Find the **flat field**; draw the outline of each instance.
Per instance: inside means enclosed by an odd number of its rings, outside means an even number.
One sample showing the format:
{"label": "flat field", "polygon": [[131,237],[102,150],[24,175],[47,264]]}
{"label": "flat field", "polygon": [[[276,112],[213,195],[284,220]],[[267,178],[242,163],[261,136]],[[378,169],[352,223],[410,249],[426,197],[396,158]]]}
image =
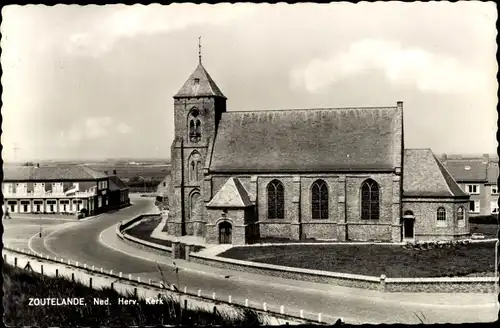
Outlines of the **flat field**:
{"label": "flat field", "polygon": [[492,241],[425,250],[406,249],[398,245],[364,245],[346,244],[324,245],[297,245],[241,247],[235,247],[219,255],[223,257],[286,266],[320,270],[335,272],[376,276],[385,275],[392,278],[405,277],[436,277],[478,275],[490,272],[492,277],[494,270],[495,245]]}

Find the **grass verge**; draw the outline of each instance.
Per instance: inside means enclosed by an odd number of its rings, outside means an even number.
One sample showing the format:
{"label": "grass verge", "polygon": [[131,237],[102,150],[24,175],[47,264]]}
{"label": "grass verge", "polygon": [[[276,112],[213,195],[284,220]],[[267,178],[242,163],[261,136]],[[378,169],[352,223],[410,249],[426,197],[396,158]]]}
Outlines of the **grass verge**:
{"label": "grass verge", "polygon": [[[151,234],[161,221],[161,216],[157,217],[150,217],[142,219],[140,223],[130,228],[125,230],[124,233],[137,238],[153,243],[169,247],[173,246],[171,240],[160,239],[151,237]],[[196,245],[194,247],[194,252],[197,252],[203,249],[204,247]]]}
{"label": "grass verge", "polygon": [[[4,310],[4,323],[8,326],[36,326],[40,327],[61,326],[133,326],[156,325],[176,325],[180,324],[193,325],[210,325],[233,326],[262,325],[264,319],[257,313],[247,309],[238,311],[237,317],[230,317],[227,313],[215,312],[199,309],[181,309],[181,305],[174,298],[164,298],[164,304],[146,305],[146,300],[139,298],[137,304],[132,306],[117,305],[118,297],[135,298],[132,294],[122,295],[109,288],[93,289],[64,277],[46,277],[37,273],[29,272],[3,264],[4,290],[3,306]],[[65,299],[69,297],[85,298],[85,305],[79,306],[29,306],[29,297]],[[93,305],[93,298],[109,299],[111,305]]]}

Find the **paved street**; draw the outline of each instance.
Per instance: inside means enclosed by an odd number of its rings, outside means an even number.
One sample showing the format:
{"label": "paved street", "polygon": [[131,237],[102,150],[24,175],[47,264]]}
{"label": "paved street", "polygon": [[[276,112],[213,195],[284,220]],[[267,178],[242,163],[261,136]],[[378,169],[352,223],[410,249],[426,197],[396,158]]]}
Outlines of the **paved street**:
{"label": "paved street", "polygon": [[[160,276],[155,261],[159,263],[168,282],[178,284],[183,289],[185,285],[192,293],[201,289],[206,296],[216,292],[218,298],[232,296],[233,301],[243,303],[246,298],[256,305],[266,301],[270,308],[279,311],[279,306],[284,305],[288,311],[298,315],[300,309],[313,313],[321,312],[325,321],[332,322],[341,316],[346,322],[355,323],[363,322],[378,323],[421,323],[417,316],[423,317],[425,322],[490,322],[495,320],[497,315],[496,294],[415,294],[405,293],[391,294],[365,290],[325,285],[271,277],[266,277],[240,272],[211,268],[179,260],[175,260],[181,269],[177,280],[171,259],[148,252],[126,244],[115,235],[115,226],[119,221],[128,219],[152,209],[152,200],[147,198],[131,198],[135,205],[113,213],[107,213],[89,221],[64,223],[59,225],[48,226],[43,238],[33,237],[29,246],[35,251],[41,253],[81,262],[126,274],[139,275],[145,280],[150,279],[159,280]],[[15,240],[20,229],[8,227],[5,242]],[[31,232],[36,233],[36,229],[22,234],[21,239],[16,242],[28,246],[27,239]],[[33,225],[32,221],[26,220],[27,226]],[[5,226],[14,226],[10,222]]]}

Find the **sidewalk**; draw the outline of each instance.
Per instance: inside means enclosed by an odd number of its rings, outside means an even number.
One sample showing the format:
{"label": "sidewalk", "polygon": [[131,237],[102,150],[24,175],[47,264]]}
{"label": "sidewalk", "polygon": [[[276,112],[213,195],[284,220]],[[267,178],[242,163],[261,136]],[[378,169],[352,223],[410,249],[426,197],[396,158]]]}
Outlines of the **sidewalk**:
{"label": "sidewalk", "polygon": [[[4,250],[3,255],[7,256],[6,262],[14,267],[14,258],[17,258],[17,268],[25,268],[28,262],[34,272],[39,273],[43,272],[44,276],[56,277],[56,269],[60,277],[64,276],[70,278],[74,274],[75,281],[83,284],[89,286],[90,282],[90,278],[92,278],[92,288],[97,289],[104,287],[110,287],[113,283],[113,288],[119,293],[124,295],[134,292],[135,287],[137,291],[137,297],[144,298],[157,298],[158,294],[168,295],[172,295],[180,301],[183,305],[186,298],[189,309],[203,309],[209,311],[213,311],[214,302],[198,300],[183,294],[173,293],[166,289],[157,288],[142,286],[126,280],[118,281],[121,279],[89,272],[60,263],[51,262]],[[236,315],[235,308],[226,304],[217,303],[217,308],[221,313],[225,313],[231,316]],[[296,324],[296,322],[267,316],[266,318],[271,325]]]}

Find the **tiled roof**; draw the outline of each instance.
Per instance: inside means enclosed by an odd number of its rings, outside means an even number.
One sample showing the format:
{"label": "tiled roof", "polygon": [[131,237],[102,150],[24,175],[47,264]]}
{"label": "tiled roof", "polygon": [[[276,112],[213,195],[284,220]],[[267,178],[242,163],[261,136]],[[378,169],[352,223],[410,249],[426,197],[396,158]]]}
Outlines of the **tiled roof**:
{"label": "tiled roof", "polygon": [[396,121],[397,107],[378,108],[305,109],[241,112],[231,112],[223,113],[216,136],[210,170],[214,172],[291,172],[377,170],[394,170],[394,151],[397,142],[401,142],[401,137],[396,134]]}
{"label": "tiled roof", "polygon": [[253,205],[249,197],[247,192],[238,179],[231,177],[226,182],[222,187],[207,205],[207,207],[216,207],[239,208],[247,207]]}
{"label": "tiled roof", "polygon": [[481,159],[448,159],[444,164],[447,169],[457,182],[487,182],[487,168],[488,164]]}
{"label": "tiled roof", "polygon": [[215,83],[203,66],[200,62],[195,70],[180,90],[174,97],[187,97],[210,96],[216,96],[226,98]]}
{"label": "tiled roof", "polygon": [[497,184],[499,173],[499,163],[497,162],[489,162],[487,170],[487,179],[489,184]]}
{"label": "tiled roof", "polygon": [[434,155],[430,149],[405,149],[404,155],[403,190],[403,196],[410,197],[467,197],[468,195],[462,191],[453,178],[446,169]]}
{"label": "tiled roof", "polygon": [[[109,180],[110,188],[113,192],[113,190],[121,190],[128,189],[128,187],[118,176],[114,175],[113,175],[109,177]],[[114,189],[112,189],[111,188],[112,184]]]}
{"label": "tiled roof", "polygon": [[55,166],[25,167],[20,166],[4,168],[4,181],[15,180],[20,181],[27,180],[32,181],[55,180],[94,180],[108,177],[104,173],[98,172],[88,167],[81,165],[59,165]]}

